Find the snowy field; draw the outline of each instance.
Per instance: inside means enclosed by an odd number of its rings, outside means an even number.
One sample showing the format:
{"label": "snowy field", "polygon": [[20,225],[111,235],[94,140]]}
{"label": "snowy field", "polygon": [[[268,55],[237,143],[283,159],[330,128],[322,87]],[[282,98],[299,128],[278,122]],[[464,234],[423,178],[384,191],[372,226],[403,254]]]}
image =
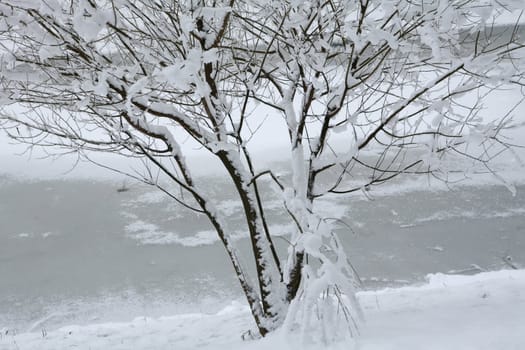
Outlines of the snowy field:
{"label": "snowy field", "polygon": [[[360,292],[358,296],[364,311],[365,319],[361,326],[361,334],[355,341],[356,350],[416,350],[420,349],[503,350],[521,350],[525,344],[525,270],[502,270],[467,276],[454,276],[439,274],[428,275],[426,283],[407,287]],[[2,328],[0,339],[0,350],[104,349],[135,349],[139,350],[166,349],[182,350],[187,349],[243,349],[247,350],[264,349],[286,350],[291,349],[349,349],[349,343],[327,345],[320,343],[304,343],[303,339],[276,334],[262,340],[243,341],[239,336],[254,327],[247,308],[236,302],[217,313],[211,314],[196,313],[157,318],[140,317],[126,323],[105,323],[82,326],[69,326],[48,332],[44,330],[30,333],[14,333]]]}

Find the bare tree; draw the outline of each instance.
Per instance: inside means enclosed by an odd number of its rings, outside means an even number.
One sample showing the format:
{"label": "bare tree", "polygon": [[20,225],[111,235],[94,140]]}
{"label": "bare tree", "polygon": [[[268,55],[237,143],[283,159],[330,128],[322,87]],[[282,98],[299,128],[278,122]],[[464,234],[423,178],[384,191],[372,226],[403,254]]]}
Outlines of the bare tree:
{"label": "bare tree", "polygon": [[[1,90],[2,111],[0,123],[12,138],[28,144],[81,153],[98,151],[146,159],[149,168],[141,180],[162,189],[176,201],[208,218],[227,252],[262,337],[282,325],[307,329],[317,318],[329,323],[340,317],[351,334],[356,332],[359,307],[353,295],[357,278],[333,229],[336,222],[320,215],[315,204],[321,197],[356,192],[405,174],[425,174],[446,180],[451,167],[445,166],[449,157],[466,159],[487,166],[492,158],[511,147],[502,133],[513,125],[510,112],[488,121],[479,117],[484,97],[496,89],[512,84],[523,86],[523,64],[517,57],[524,46],[517,39],[518,25],[500,31],[491,20],[498,14],[514,9],[510,3],[467,0],[357,0],[299,1],[203,0],[181,1],[159,0],[0,0]],[[219,160],[232,182],[242,206],[256,269],[254,282],[242,264],[223,219],[185,161],[183,140],[189,137]],[[289,182],[281,179],[270,169],[259,172],[247,146],[265,116],[280,120],[289,134],[292,176]],[[268,177],[282,195],[282,207],[294,226],[286,256],[279,256],[272,238],[259,181]],[[170,180],[170,187],[156,180],[159,172]],[[326,338],[334,335],[327,326],[321,330]],[[367,150],[379,151],[373,158],[363,156]]]}

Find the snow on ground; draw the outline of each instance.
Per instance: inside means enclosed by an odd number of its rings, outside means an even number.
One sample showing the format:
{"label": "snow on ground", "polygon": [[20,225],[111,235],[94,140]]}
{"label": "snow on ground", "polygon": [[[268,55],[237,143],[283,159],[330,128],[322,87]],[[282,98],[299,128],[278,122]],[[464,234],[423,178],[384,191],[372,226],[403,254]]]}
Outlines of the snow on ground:
{"label": "snow on ground", "polygon": [[[364,350],[445,350],[520,350],[525,348],[525,270],[504,270],[468,276],[435,274],[428,276],[425,285],[361,292],[357,295],[362,304],[366,319],[361,328],[361,335],[355,342],[355,349]],[[189,314],[155,319],[147,318],[138,318],[128,323],[95,324],[87,326],[70,326],[51,331],[17,334],[11,330],[1,329],[0,350],[91,349],[137,349],[175,349],[260,350],[325,349],[333,350],[352,349],[350,343],[327,346],[323,344],[303,344],[292,336],[287,337],[278,333],[261,340],[242,341],[241,334],[254,327],[246,307],[238,303],[233,304],[217,314]]]}

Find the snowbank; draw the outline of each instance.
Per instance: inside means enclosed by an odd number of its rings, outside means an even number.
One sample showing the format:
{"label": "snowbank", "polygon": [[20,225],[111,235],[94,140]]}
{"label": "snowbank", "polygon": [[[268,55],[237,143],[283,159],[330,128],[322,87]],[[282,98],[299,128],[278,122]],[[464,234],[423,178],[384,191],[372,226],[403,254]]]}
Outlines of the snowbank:
{"label": "snowbank", "polygon": [[[436,274],[427,276],[427,283],[423,285],[363,292],[358,295],[365,313],[366,321],[361,328],[361,335],[356,341],[355,348],[361,350],[407,350],[436,349],[481,350],[485,349],[516,350],[525,348],[525,270],[503,270],[469,276]],[[242,333],[254,328],[247,308],[237,302],[216,314],[189,314],[155,319],[147,318],[138,318],[128,323],[113,323],[63,327],[55,331],[17,334],[11,330],[1,329],[0,346],[1,350],[52,349],[149,349],[176,349],[259,350],[326,349],[334,350],[351,348],[351,344],[336,344],[328,347],[322,344],[303,345],[296,339],[277,334],[262,340],[244,341],[240,337]]]}

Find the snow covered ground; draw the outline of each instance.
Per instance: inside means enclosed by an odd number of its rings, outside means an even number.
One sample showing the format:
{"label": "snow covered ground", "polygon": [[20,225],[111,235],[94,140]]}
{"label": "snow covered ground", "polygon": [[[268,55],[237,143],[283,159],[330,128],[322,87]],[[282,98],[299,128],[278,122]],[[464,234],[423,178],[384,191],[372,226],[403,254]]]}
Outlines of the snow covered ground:
{"label": "snow covered ground", "polygon": [[362,292],[358,296],[365,314],[365,321],[361,327],[361,334],[354,343],[326,344],[305,344],[293,335],[276,334],[261,340],[242,341],[241,334],[254,328],[247,307],[234,303],[216,314],[185,314],[153,319],[141,317],[127,323],[112,323],[62,327],[49,333],[44,329],[38,332],[17,334],[7,329],[1,329],[0,350],[91,349],[145,349],[172,349],[176,350],[193,349],[244,349],[248,350],[267,349],[280,350],[303,349],[348,349],[371,350],[418,350],[422,349],[495,350],[520,350],[525,348],[525,270],[502,270],[494,272],[486,272],[471,276],[437,274],[429,275],[425,284],[405,287]]}

